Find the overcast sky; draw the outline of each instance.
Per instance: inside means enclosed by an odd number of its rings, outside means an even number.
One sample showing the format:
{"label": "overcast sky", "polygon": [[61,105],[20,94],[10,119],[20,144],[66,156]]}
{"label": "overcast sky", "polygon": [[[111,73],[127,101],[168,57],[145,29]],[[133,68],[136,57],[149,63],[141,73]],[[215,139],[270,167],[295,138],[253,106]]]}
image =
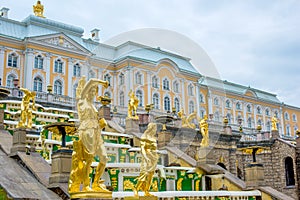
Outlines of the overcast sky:
{"label": "overcast sky", "polygon": [[[194,41],[204,49],[211,59],[219,72],[221,79],[267,91],[278,95],[279,100],[287,104],[300,107],[300,89],[299,85],[300,77],[300,0],[294,0],[175,0],[84,0],[41,0],[45,7],[44,14],[47,18],[82,27],[85,31],[85,37],[89,37],[89,31],[95,28],[101,29],[101,42],[105,41],[121,33],[144,28],[157,28],[171,30],[184,35]],[[9,19],[22,20],[32,13],[32,5],[37,2],[34,0],[0,0],[0,6],[9,8]]]}

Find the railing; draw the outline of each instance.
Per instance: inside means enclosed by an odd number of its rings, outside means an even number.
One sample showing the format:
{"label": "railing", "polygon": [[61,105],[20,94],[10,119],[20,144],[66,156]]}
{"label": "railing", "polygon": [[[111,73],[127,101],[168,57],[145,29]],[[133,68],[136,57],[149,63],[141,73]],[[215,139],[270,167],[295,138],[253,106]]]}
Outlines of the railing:
{"label": "railing", "polygon": [[[156,192],[152,192],[150,193],[158,197],[158,200],[174,200],[178,199],[183,200],[215,200],[219,199],[234,200],[241,200],[256,199],[256,197],[261,197],[261,192],[257,190],[254,190],[250,191],[176,191]],[[114,200],[123,200],[128,196],[133,196],[133,192],[113,192],[112,196]],[[143,193],[138,193],[141,194]]]}

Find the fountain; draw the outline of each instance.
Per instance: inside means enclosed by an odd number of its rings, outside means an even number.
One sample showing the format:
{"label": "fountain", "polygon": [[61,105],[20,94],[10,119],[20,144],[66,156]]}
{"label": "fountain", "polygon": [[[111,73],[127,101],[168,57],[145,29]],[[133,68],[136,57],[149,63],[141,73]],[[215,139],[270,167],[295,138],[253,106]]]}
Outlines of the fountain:
{"label": "fountain", "polygon": [[162,116],[155,117],[156,122],[162,124],[162,130],[159,134],[158,132],[158,148],[160,148],[166,146],[171,140],[172,136],[172,132],[167,131],[166,125],[174,120],[174,117],[167,115],[160,115]]}

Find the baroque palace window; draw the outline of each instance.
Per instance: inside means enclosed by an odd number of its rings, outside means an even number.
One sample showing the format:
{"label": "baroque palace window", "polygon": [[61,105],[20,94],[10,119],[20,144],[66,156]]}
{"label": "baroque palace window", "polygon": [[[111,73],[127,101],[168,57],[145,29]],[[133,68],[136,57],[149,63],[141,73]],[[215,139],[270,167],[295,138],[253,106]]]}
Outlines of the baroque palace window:
{"label": "baroque palace window", "polygon": [[17,66],[18,60],[18,55],[17,57],[16,53],[11,53],[10,55],[9,53],[8,60],[8,66],[11,67],[19,67]]}
{"label": "baroque palace window", "polygon": [[143,94],[141,90],[137,90],[136,95],[137,99],[138,97],[139,102],[139,106],[143,106]]}
{"label": "baroque palace window", "polygon": [[180,103],[178,98],[176,96],[174,100],[174,105],[176,112],[179,112],[180,110]]}
{"label": "baroque palace window", "polygon": [[156,92],[154,95],[153,93],[153,97],[152,100],[154,105],[154,109],[159,109],[159,96]]}
{"label": "baroque palace window", "polygon": [[122,72],[119,76],[119,84],[122,85],[125,83],[125,77],[123,73]]}
{"label": "baroque palace window", "polygon": [[74,65],[73,68],[73,76],[78,77],[82,76],[81,75],[81,68],[79,64],[78,63]]}
{"label": "baroque palace window", "polygon": [[62,95],[63,87],[62,86],[62,82],[58,80],[57,79],[54,83],[54,94],[61,95]]}
{"label": "baroque palace window", "polygon": [[6,86],[12,88],[14,87],[13,82],[13,81],[16,77],[14,75],[10,74],[11,75],[8,75],[6,82]]}
{"label": "baroque palace window", "polygon": [[159,84],[158,86],[158,78],[155,76],[153,76],[152,79],[152,87],[157,88],[158,88]]}
{"label": "baroque palace window", "polygon": [[165,90],[169,90],[169,81],[166,77],[163,81],[163,89]]}
{"label": "baroque palace window", "polygon": [[177,92],[178,94],[179,90],[179,84],[176,80],[173,84],[173,88],[174,92]]}
{"label": "baroque palace window", "polygon": [[43,60],[44,60],[42,56],[40,55],[36,55],[38,56],[35,56],[34,68],[39,69],[43,69]]}
{"label": "baroque palace window", "polygon": [[63,63],[61,59],[58,59],[55,61],[54,72],[59,73],[63,73]]}
{"label": "baroque palace window", "polygon": [[164,110],[168,112],[170,112],[170,99],[167,95],[164,99]]}
{"label": "baroque palace window", "polygon": [[124,107],[124,93],[122,90],[120,93],[119,100],[119,104],[120,106]]}
{"label": "baroque palace window", "polygon": [[194,91],[194,88],[192,84],[191,83],[188,87],[188,95],[193,96],[194,94],[193,89]]}
{"label": "baroque palace window", "polygon": [[37,92],[42,92],[43,84],[43,82],[41,78],[39,77],[35,77],[34,80],[33,90]]}

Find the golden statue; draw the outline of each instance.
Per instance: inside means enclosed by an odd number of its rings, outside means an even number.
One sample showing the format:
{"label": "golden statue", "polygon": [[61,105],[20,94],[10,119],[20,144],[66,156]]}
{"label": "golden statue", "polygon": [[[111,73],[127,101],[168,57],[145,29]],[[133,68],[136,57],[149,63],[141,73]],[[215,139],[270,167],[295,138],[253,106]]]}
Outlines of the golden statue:
{"label": "golden statue", "polygon": [[275,131],[279,130],[277,128],[277,124],[278,120],[275,115],[274,117],[273,115],[272,120],[272,129],[270,130]]}
{"label": "golden statue", "polygon": [[[21,118],[17,126],[17,128],[23,127],[28,128],[32,128],[32,110],[36,111],[35,104],[35,98],[36,92],[32,91],[32,92],[27,89],[23,88],[20,88],[20,89],[24,94],[23,99],[22,97],[21,108]],[[30,110],[30,102],[32,99],[32,106]]]}
{"label": "golden statue", "polygon": [[186,117],[186,115],[184,113],[183,109],[180,109],[182,110],[178,112],[179,119],[180,117],[182,121],[182,126],[180,127],[187,128],[195,129],[195,124],[194,124],[190,122],[197,117],[196,112],[196,111],[192,113]]}
{"label": "golden statue", "polygon": [[[84,76],[83,78],[82,76],[81,83],[85,83],[83,87],[76,91],[78,101],[77,106],[80,124],[78,130],[78,134],[79,140],[73,142],[74,148],[72,158],[72,168],[69,183],[69,192],[72,198],[80,198],[82,193],[89,194],[88,192],[93,192],[90,196],[95,194],[95,192],[101,193],[101,197],[111,197],[111,191],[107,190],[103,180],[99,180],[104,172],[107,161],[108,160],[105,147],[101,135],[101,131],[106,124],[105,119],[98,119],[98,112],[93,103],[97,92],[98,86],[100,84],[107,88],[109,82],[96,79],[90,79],[87,83]],[[96,169],[94,180],[90,188],[90,179],[89,175],[91,170],[91,165],[95,156],[99,157],[100,161]],[[80,184],[83,184],[81,192],[80,190]]]}
{"label": "golden statue", "polygon": [[41,1],[37,1],[36,5],[33,5],[33,11],[35,15],[36,16],[40,17],[45,18],[43,15],[44,9],[44,7],[41,3]]}
{"label": "golden statue", "polygon": [[141,138],[141,151],[142,157],[140,173],[139,177],[136,179],[138,180],[136,185],[134,189],[134,195],[138,197],[138,191],[141,190],[145,193],[145,196],[153,196],[153,195],[149,193],[150,188],[152,181],[153,176],[156,169],[159,156],[158,157],[157,150],[157,144],[156,137],[155,137],[157,129],[157,125],[154,123],[149,123],[147,130],[144,133]]}
{"label": "golden statue", "polygon": [[129,93],[130,101],[129,99],[128,108],[128,118],[137,119],[139,119],[137,115],[137,109],[139,102],[138,98],[137,98],[132,90]]}
{"label": "golden statue", "polygon": [[209,146],[209,134],[208,130],[207,115],[204,115],[204,118],[202,120],[201,119],[199,123],[200,131],[202,135],[201,147],[205,147]]}

